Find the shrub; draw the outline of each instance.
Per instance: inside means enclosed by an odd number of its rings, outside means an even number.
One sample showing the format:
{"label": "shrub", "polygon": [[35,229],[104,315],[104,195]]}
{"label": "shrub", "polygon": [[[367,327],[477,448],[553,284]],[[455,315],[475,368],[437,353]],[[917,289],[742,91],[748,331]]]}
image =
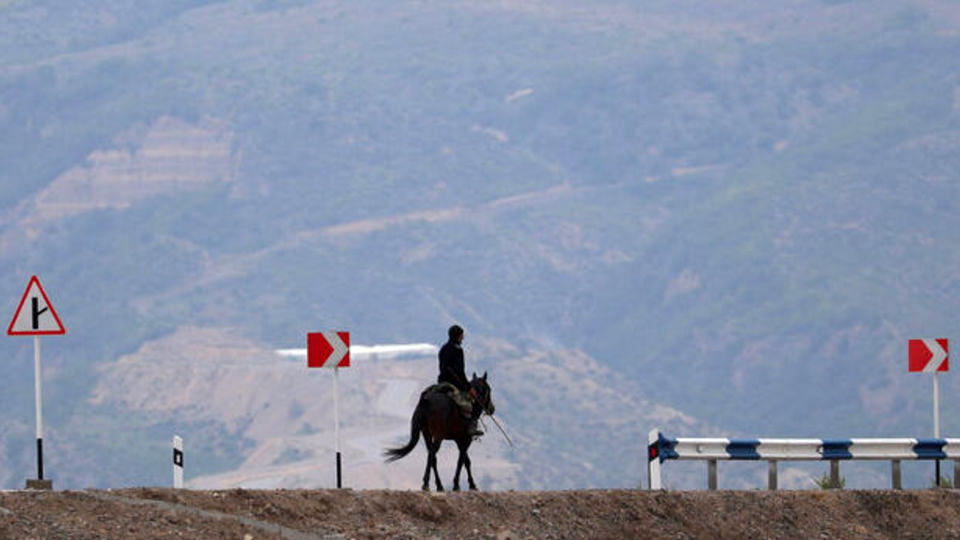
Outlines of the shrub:
{"label": "shrub", "polygon": [[829,474],[825,473],[818,478],[813,479],[814,483],[822,490],[833,489],[843,489],[845,485],[845,477],[841,476],[838,479],[836,483],[834,483]]}

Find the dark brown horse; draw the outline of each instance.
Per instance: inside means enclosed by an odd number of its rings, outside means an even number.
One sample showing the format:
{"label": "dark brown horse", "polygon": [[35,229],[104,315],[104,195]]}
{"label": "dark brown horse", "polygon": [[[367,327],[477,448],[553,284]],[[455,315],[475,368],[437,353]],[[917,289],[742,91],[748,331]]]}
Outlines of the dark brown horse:
{"label": "dark brown horse", "polygon": [[[411,420],[411,433],[409,442],[403,447],[384,450],[387,463],[401,459],[410,453],[415,447],[422,432],[428,455],[423,480],[422,489],[429,492],[429,477],[432,468],[437,492],[443,489],[437,469],[436,454],[444,440],[454,440],[459,448],[459,457],[453,482],[453,491],[459,491],[459,480],[462,466],[466,467],[469,489],[477,490],[471,471],[471,463],[467,452],[472,440],[468,434],[468,420],[461,414],[460,409],[446,393],[433,391],[422,394]],[[475,372],[469,386],[477,392],[474,401],[474,417],[478,417],[483,413],[493,415],[495,410],[491,397],[491,389],[487,382],[487,373],[478,378]]]}

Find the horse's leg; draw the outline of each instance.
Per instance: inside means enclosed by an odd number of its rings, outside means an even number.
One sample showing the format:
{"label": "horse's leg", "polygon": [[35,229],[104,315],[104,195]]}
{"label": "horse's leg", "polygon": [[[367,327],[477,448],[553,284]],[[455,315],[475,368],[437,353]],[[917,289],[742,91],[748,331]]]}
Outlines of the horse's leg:
{"label": "horse's leg", "polygon": [[464,463],[464,459],[465,455],[464,448],[461,441],[459,439],[457,442],[459,452],[455,475],[453,479],[453,491],[460,491],[459,481],[462,467]]}
{"label": "horse's leg", "polygon": [[462,462],[465,466],[467,474],[468,486],[470,490],[477,490],[477,487],[472,476],[471,465],[471,461],[468,454],[468,450],[472,441],[468,438],[462,442],[458,441],[458,445],[460,448]]}
{"label": "horse's leg", "polygon": [[444,491],[437,468],[437,454],[440,447],[443,441],[442,439],[435,442],[432,449],[431,456],[436,488],[436,492],[440,492]]}
{"label": "horse's leg", "polygon": [[431,444],[429,439],[426,433],[423,434],[424,443],[427,449],[427,453],[426,466],[423,478],[422,487],[422,491],[429,491],[429,477],[431,469],[431,460],[434,455],[431,451]]}

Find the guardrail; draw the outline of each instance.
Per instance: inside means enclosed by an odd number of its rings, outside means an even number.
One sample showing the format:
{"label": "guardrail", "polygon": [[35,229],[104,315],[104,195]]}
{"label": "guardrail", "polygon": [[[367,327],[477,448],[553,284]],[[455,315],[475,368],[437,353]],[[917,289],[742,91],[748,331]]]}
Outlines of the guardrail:
{"label": "guardrail", "polygon": [[777,490],[777,462],[782,461],[830,461],[830,477],[834,486],[839,484],[839,462],[846,460],[891,460],[892,489],[901,489],[901,460],[954,460],[954,486],[960,486],[960,439],[928,438],[788,439],[667,438],[657,429],[652,429],[648,438],[648,487],[652,490],[662,489],[661,468],[665,460],[700,460],[708,462],[708,489],[717,490],[717,460],[769,461],[768,486],[770,490]]}

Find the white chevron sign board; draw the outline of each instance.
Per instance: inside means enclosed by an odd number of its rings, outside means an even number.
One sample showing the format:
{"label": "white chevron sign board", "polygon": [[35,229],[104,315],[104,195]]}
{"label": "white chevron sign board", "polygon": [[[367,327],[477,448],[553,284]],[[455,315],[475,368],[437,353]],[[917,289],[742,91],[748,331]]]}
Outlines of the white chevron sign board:
{"label": "white chevron sign board", "polygon": [[8,328],[8,336],[34,336],[35,394],[36,420],[37,480],[27,480],[27,487],[36,487],[42,489],[52,489],[52,482],[43,478],[43,432],[42,409],[42,372],[40,354],[40,336],[65,334],[66,330],[36,275],[30,279]]}
{"label": "white chevron sign board", "polygon": [[335,430],[336,480],[337,489],[342,487],[341,450],[339,427],[339,368],[350,366],[350,339],[349,332],[335,331],[323,331],[307,333],[307,368],[314,368],[331,367],[334,372],[334,408]]}

